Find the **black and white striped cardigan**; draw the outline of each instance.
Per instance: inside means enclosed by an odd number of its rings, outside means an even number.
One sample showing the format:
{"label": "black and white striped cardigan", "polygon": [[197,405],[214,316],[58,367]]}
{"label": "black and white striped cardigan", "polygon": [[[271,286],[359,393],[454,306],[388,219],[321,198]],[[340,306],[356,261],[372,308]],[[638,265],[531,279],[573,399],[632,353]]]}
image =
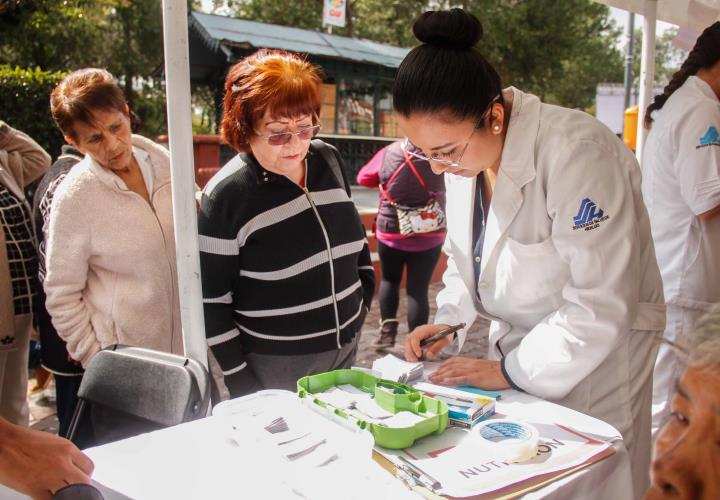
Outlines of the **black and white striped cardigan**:
{"label": "black and white striped cardigan", "polygon": [[263,169],[250,154],[240,154],[228,163],[210,180],[203,193],[199,215],[199,234],[206,334],[210,346],[225,376],[225,381],[233,397],[259,388],[243,357],[246,352],[286,355],[317,353],[338,349],[359,333],[373,295],[375,280],[365,233],[345,180],[343,187],[325,159],[337,158],[336,167],[342,165],[339,153],[331,146],[313,140],[307,159],[306,187],[302,188],[285,177]]}

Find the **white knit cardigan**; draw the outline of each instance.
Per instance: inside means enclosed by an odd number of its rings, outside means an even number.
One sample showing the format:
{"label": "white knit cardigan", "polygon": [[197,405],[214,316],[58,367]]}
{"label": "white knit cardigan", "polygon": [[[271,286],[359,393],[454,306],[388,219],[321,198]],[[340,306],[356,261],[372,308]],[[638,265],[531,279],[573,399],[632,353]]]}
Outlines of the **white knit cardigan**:
{"label": "white knit cardigan", "polygon": [[66,340],[70,355],[85,366],[100,349],[116,343],[182,353],[182,343],[179,307],[168,151],[153,142],[140,136],[132,136],[133,146],[148,153],[154,177],[150,204],[135,192],[130,191],[118,176],[102,167],[89,155],[72,169],[56,191],[52,204],[47,249],[46,305],[55,327],[62,338]]}

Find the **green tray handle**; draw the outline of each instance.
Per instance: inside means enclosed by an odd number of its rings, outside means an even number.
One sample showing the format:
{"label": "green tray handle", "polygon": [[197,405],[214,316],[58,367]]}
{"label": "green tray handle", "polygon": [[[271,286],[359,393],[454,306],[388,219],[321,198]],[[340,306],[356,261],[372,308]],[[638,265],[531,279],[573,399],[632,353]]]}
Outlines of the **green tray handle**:
{"label": "green tray handle", "polygon": [[400,411],[409,411],[413,413],[422,413],[426,411],[426,406],[424,402],[422,394],[417,390],[404,384],[382,379],[378,379],[374,392],[374,397],[378,405],[382,408],[393,413],[397,413]]}

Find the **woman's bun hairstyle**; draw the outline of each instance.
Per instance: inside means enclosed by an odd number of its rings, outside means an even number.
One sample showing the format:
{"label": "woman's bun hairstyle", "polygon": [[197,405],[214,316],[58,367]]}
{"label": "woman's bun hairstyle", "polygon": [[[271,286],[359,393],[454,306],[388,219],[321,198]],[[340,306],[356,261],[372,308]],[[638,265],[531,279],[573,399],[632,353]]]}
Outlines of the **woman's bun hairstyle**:
{"label": "woman's bun hairstyle", "polygon": [[469,49],[475,46],[481,39],[483,35],[482,24],[476,16],[459,8],[455,8],[445,11],[431,11],[421,14],[415,21],[413,25],[413,33],[419,41],[430,45],[458,49]]}
{"label": "woman's bun hairstyle", "polygon": [[409,116],[415,113],[443,113],[459,120],[472,119],[479,129],[485,125],[484,113],[492,102],[504,103],[501,80],[498,73],[475,46],[483,36],[482,24],[476,16],[462,9],[454,8],[449,10],[424,12],[413,22],[413,32],[421,43],[410,51],[399,66],[393,86],[393,108],[399,115]]}

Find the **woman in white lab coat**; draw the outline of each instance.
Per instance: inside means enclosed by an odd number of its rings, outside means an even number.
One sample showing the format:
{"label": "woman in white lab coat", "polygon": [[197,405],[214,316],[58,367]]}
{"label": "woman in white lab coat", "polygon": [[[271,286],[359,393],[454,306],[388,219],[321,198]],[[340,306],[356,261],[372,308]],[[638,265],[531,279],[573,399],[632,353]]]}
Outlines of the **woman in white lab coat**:
{"label": "woman in white lab coat", "polygon": [[[667,304],[667,324],[664,336],[668,341],[684,343],[699,318],[720,300],[720,176],[720,22],[715,22],[702,33],[680,69],[647,109],[645,124],[650,130],[644,153],[642,190],[650,216],[652,233],[664,286],[664,294]],[[663,425],[670,413],[669,400],[676,390],[675,383],[685,366],[671,345],[663,343],[659,350],[653,377],[652,434]]]}
{"label": "woman in white lab coat", "polygon": [[[478,314],[491,319],[489,360],[456,357],[444,362],[431,378],[434,383],[453,385],[468,384],[487,389],[515,388],[607,421],[621,432],[631,457],[636,497],[647,489],[650,452],[650,407],[653,364],[665,315],[661,280],[653,249],[648,218],[640,192],[640,171],[633,155],[604,125],[585,113],[541,103],[537,97],[511,87],[503,91],[498,74],[475,46],[483,34],[479,20],[459,9],[425,13],[417,19],[412,29],[422,44],[411,51],[400,66],[393,90],[394,104],[402,131],[430,162],[435,172],[446,177],[448,234],[445,250],[449,258],[434,324],[421,326],[412,331],[405,344],[406,358],[416,361],[422,353],[419,342],[447,326],[462,322],[470,326]],[[443,348],[460,350],[467,330],[461,330],[453,342],[450,336],[429,346],[424,353],[430,360]]]}

